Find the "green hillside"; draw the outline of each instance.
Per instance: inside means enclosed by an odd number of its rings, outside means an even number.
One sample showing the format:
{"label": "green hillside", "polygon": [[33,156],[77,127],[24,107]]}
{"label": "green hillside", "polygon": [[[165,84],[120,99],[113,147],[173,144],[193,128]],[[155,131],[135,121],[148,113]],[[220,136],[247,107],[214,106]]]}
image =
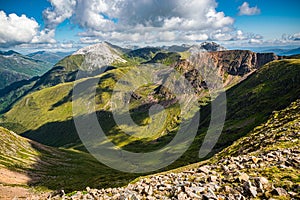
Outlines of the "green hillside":
{"label": "green hillside", "polygon": [[[266,65],[255,73],[239,84],[233,87],[227,91],[227,117],[223,133],[215,149],[216,152],[229,145],[234,141],[243,136],[250,130],[267,119],[273,110],[279,110],[287,106],[300,95],[300,82],[299,84],[300,64],[299,60],[287,60],[275,61]],[[22,135],[51,146],[60,146],[71,147],[82,149],[74,125],[72,118],[72,103],[71,99],[73,83],[65,83],[31,93],[20,100],[9,112],[5,113],[2,119],[2,125],[13,130]],[[154,145],[148,145],[147,151],[164,145],[170,141],[176,132],[176,124],[181,122],[176,119],[177,113],[175,104],[167,109],[170,116],[168,122],[163,126],[169,129],[170,134],[166,136],[163,130],[155,136],[146,141],[141,141],[137,138],[128,137],[116,127],[115,121],[110,120],[109,104],[108,104],[113,86],[122,74],[133,67],[124,68],[114,69],[97,76],[100,78],[98,93],[96,96],[97,108],[100,124],[103,123],[112,140],[120,142],[118,144],[128,149],[135,149],[135,151],[143,151],[143,145],[148,144],[159,136],[159,142]],[[195,142],[182,159],[183,163],[198,161],[196,152],[199,148],[199,144],[203,141],[210,118],[210,105],[201,108],[201,126],[198,132]],[[147,91],[143,88],[138,94],[143,100],[132,100],[132,116],[137,119],[144,119],[140,123],[146,123],[149,118],[147,115],[147,107],[138,107],[141,105],[145,105],[148,100],[149,96],[141,93]],[[148,86],[151,98],[156,98],[160,101],[165,101],[158,96],[155,97],[155,88],[158,86]],[[93,79],[81,79],[82,83]],[[78,116],[86,114],[84,113],[78,113]],[[89,96],[85,98],[93,98]]]}
{"label": "green hillside", "polygon": [[[92,56],[92,54],[87,55],[79,54],[74,55],[70,55],[64,58],[54,65],[51,69],[41,76],[25,81],[21,81],[17,82],[10,86],[6,88],[0,89],[0,114],[6,112],[20,99],[26,95],[41,89],[50,87],[55,86],[62,83],[69,82],[73,82],[76,78],[78,71],[81,71],[82,78],[87,77],[92,77],[99,74],[103,73],[102,69],[96,68],[99,66],[95,66],[95,70],[91,70],[86,68],[86,64],[82,62],[86,59],[86,56]],[[104,45],[108,46],[111,51],[111,55],[119,55],[114,53],[119,50],[123,50],[123,49],[105,42]],[[126,66],[131,65],[133,62],[123,63],[116,62],[112,64],[119,66],[119,65]],[[107,67],[107,71],[114,68],[116,68],[112,66]],[[96,59],[101,53],[101,51],[96,54]],[[97,47],[100,49],[101,50],[101,47]]]}

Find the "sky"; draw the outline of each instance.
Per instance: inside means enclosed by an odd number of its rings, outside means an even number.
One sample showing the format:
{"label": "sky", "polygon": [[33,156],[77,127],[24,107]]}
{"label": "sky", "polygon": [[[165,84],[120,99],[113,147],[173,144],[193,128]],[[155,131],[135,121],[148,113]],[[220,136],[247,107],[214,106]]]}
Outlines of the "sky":
{"label": "sky", "polygon": [[205,41],[214,41],[225,46],[237,47],[288,46],[300,46],[300,0],[294,0],[193,0],[73,0],[0,0],[0,49],[12,49],[22,51],[34,51],[43,49],[55,51],[67,51],[100,42],[105,41],[124,46],[134,45],[145,46],[199,43]]}

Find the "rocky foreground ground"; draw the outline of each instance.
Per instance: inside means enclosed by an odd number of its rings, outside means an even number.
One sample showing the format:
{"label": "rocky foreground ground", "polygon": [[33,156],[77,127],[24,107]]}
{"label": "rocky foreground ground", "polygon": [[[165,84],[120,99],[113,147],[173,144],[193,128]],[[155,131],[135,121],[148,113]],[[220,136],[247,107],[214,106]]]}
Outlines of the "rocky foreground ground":
{"label": "rocky foreground ground", "polygon": [[264,124],[256,128],[249,134],[215,156],[206,163],[201,163],[161,174],[154,175],[142,178],[136,182],[121,188],[95,189],[91,189],[87,187],[86,191],[66,194],[61,190],[60,194],[52,195],[52,199],[106,199],[135,200],[144,199],[148,200],[161,199],[213,199],[217,200],[226,199],[300,199],[300,99],[282,111],[274,112],[271,118]]}
{"label": "rocky foreground ground", "polygon": [[[261,175],[261,170],[268,168],[273,168],[277,170],[281,170],[288,171],[295,168],[300,169],[300,153],[299,149],[288,149],[283,150],[271,151],[255,156],[242,155],[237,157],[225,158],[214,164],[200,166],[180,173],[168,173],[156,175],[141,179],[135,183],[123,188],[111,188],[98,190],[87,188],[87,192],[80,192],[70,195],[56,195],[53,199],[109,199],[126,199],[130,200],[147,199],[151,200],[158,199],[249,199],[253,198],[264,199],[268,199],[272,197],[283,199],[299,199],[300,185],[291,183],[288,190],[273,183],[273,181]],[[289,174],[292,176],[299,176],[299,174]]]}

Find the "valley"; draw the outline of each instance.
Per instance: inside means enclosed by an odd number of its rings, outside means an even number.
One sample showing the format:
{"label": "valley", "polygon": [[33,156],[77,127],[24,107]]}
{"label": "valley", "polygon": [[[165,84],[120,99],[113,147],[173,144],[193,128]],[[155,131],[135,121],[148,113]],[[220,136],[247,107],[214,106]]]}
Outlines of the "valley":
{"label": "valley", "polygon": [[[179,199],[223,198],[267,198],[283,196],[279,198],[299,198],[299,134],[300,62],[297,56],[281,57],[271,53],[257,53],[247,50],[227,50],[218,44],[206,42],[198,45],[161,47],[150,47],[132,50],[104,42],[83,48],[57,62],[52,68],[38,76],[15,82],[0,90],[0,130],[1,134],[0,169],[5,174],[21,177],[20,179],[0,178],[0,199],[4,187],[30,189],[23,194],[40,195],[50,195],[54,198],[76,199],[85,198],[119,199],[123,196],[133,199],[142,199],[147,196],[160,199],[164,197]],[[123,172],[113,169],[98,161],[83,144],[76,126],[76,119],[87,120],[94,114],[108,139],[103,143],[92,144],[106,149],[105,142],[109,141],[121,149],[136,153],[147,153],[157,151],[172,142],[180,128],[180,124],[190,119],[198,124],[194,139],[183,154],[175,162],[161,169],[141,174]],[[215,73],[219,77],[226,96],[226,115],[221,134],[211,152],[204,157],[199,158],[199,151],[209,129],[219,128],[210,126],[212,119],[212,103],[220,101],[220,96],[213,96],[211,88],[218,87],[211,85],[207,78],[210,73]],[[197,106],[191,108],[191,116],[182,116],[183,109],[172,89],[162,86],[167,82],[165,77],[177,78],[170,71],[175,70],[191,85],[193,96],[178,86],[180,94],[188,96],[183,101],[187,104],[193,100]],[[128,102],[129,115],[137,127],[122,121],[116,121],[116,116],[123,120],[126,113],[114,111],[112,98],[117,87],[119,93],[127,93],[130,85],[143,83],[131,93]],[[143,82],[141,70],[149,70],[158,74],[157,82]],[[255,181],[263,177],[268,180],[261,185]],[[92,110],[85,102],[92,101],[96,103]],[[151,111],[154,105],[159,105],[164,109]],[[247,180],[234,180],[244,173]],[[74,91],[81,87],[79,95],[74,99]],[[82,105],[81,109],[74,110],[74,105]],[[216,110],[221,110],[222,104],[217,104]],[[227,171],[224,166],[233,166]],[[200,118],[195,117],[198,109]],[[282,163],[282,167],[278,166],[277,161]],[[202,188],[195,192],[194,187]],[[158,157],[151,165],[159,161]]]}

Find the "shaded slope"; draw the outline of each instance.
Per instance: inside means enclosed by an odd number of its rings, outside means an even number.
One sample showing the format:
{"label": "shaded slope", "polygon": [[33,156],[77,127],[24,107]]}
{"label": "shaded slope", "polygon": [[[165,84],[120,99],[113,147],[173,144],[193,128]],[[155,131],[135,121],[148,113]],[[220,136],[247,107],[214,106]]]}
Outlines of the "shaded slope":
{"label": "shaded slope", "polygon": [[132,59],[142,62],[151,60],[155,55],[156,53],[161,51],[161,49],[160,48],[148,47],[144,47],[146,48],[142,48],[134,50],[132,50],[125,55]]}
{"label": "shaded slope", "polygon": [[[11,171],[15,171],[26,177],[26,181],[15,185],[23,187],[32,186],[39,188],[39,190],[59,190],[63,189],[69,192],[75,190],[80,190],[85,189],[88,184],[98,188],[114,186],[121,186],[127,183],[136,177],[136,176],[116,171],[109,168],[101,164],[91,156],[85,153],[69,151],[45,146],[33,141],[23,138],[8,130],[0,127],[0,139],[1,143],[0,152],[0,169],[7,169]],[[10,184],[4,182],[1,184],[14,186],[14,183]]]}

